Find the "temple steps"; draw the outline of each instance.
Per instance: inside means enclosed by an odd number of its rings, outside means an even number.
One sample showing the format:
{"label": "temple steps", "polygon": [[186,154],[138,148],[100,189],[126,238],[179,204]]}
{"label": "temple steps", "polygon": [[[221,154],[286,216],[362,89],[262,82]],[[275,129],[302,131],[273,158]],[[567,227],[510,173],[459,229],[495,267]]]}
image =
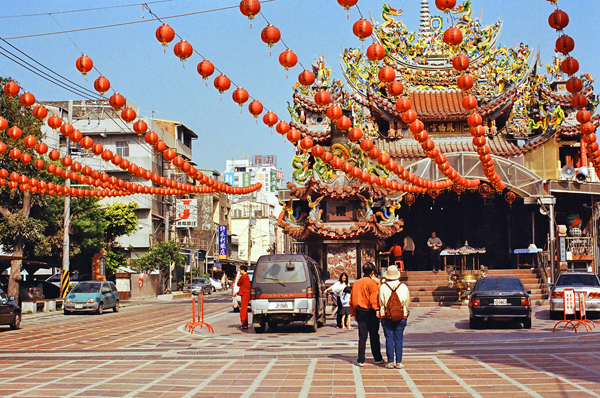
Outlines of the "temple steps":
{"label": "temple steps", "polygon": [[[459,299],[457,289],[453,287],[448,287],[448,273],[444,271],[436,273],[429,271],[408,271],[402,273],[401,281],[405,283],[409,289],[411,296],[411,306],[416,307],[429,307],[442,306],[465,305]],[[533,302],[545,299],[547,294],[542,278],[538,275],[538,271],[533,269],[497,269],[497,270],[487,270],[487,276],[516,276],[521,280],[527,289],[531,290],[530,298]]]}

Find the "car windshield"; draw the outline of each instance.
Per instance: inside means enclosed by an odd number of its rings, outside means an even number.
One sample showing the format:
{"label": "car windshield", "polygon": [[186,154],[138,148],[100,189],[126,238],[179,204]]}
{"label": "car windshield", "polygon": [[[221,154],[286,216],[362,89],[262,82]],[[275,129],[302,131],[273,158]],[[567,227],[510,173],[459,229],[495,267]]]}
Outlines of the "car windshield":
{"label": "car windshield", "polygon": [[559,277],[556,283],[556,286],[599,286],[598,278],[592,274],[568,274],[562,273]]}
{"label": "car windshield", "polygon": [[208,283],[207,279],[203,278],[193,278],[192,280],[192,284],[201,284]]}
{"label": "car windshield", "polygon": [[523,289],[522,283],[518,279],[512,278],[485,278],[479,280],[475,289],[477,291],[522,291]]}
{"label": "car windshield", "polygon": [[256,281],[264,283],[274,283],[297,282],[306,282],[306,277],[305,268],[303,263],[299,261],[291,261],[271,262],[265,261],[258,264],[255,271],[256,275]]}
{"label": "car windshield", "polygon": [[100,287],[101,287],[100,283],[80,283],[74,287],[71,292],[74,293],[96,293],[100,292]]}

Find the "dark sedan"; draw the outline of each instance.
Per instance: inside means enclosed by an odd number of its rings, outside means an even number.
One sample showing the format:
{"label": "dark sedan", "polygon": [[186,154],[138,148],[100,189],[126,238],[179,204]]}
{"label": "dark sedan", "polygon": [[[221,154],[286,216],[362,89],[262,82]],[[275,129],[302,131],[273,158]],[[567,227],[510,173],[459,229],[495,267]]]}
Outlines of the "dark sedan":
{"label": "dark sedan", "polygon": [[470,327],[473,329],[480,328],[485,320],[496,320],[513,319],[523,324],[524,328],[531,329],[531,302],[529,296],[530,291],[526,289],[520,279],[513,277],[485,277],[478,280],[471,294],[469,302],[470,322]]}
{"label": "dark sedan", "polygon": [[0,325],[9,325],[11,329],[20,329],[21,325],[21,312],[20,308],[15,301],[15,297],[8,297],[6,293],[0,288]]}

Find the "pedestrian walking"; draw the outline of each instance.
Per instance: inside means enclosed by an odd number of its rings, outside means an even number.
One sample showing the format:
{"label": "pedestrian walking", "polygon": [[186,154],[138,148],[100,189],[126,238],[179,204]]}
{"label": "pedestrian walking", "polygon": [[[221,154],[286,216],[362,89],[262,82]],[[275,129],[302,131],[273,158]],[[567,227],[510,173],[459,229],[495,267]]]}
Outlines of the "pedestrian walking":
{"label": "pedestrian walking", "polygon": [[439,237],[436,236],[436,232],[432,232],[431,236],[432,237],[428,239],[427,244],[430,249],[430,262],[432,269],[432,271],[437,272],[440,270],[441,266],[440,254],[441,250],[442,242]]}
{"label": "pedestrian walking", "polygon": [[399,281],[400,275],[398,268],[390,265],[384,275],[386,282],[382,284],[379,290],[379,296],[380,316],[386,342],[386,354],[388,363],[385,368],[404,368],[402,362],[403,340],[403,334],[407,324],[408,313],[408,308],[410,300],[410,294],[407,286]]}
{"label": "pedestrian walking", "polygon": [[370,339],[371,352],[376,364],[381,364],[383,361],[379,337],[379,321],[377,311],[379,311],[379,302],[378,298],[379,284],[372,276],[376,268],[373,263],[367,262],[362,267],[363,276],[354,283],[351,294],[350,305],[351,312],[358,324],[358,351],[357,366],[365,366],[365,360],[366,343],[368,336]]}
{"label": "pedestrian walking", "polygon": [[236,285],[239,287],[238,295],[241,295],[240,316],[241,326],[239,326],[237,330],[248,329],[248,307],[250,300],[251,283],[247,272],[248,268],[244,265],[240,267],[240,277]]}
{"label": "pedestrian walking", "polygon": [[337,309],[336,316],[336,328],[343,328],[342,319],[342,315],[341,313],[342,309],[341,296],[345,288],[349,286],[349,281],[347,273],[343,272],[340,276],[338,281],[326,289],[325,292],[331,292],[335,296],[336,300],[336,305]]}
{"label": "pedestrian walking", "polygon": [[349,330],[353,328],[350,325],[350,314],[351,316],[350,304],[351,292],[352,288],[348,285],[344,290],[342,294],[340,299],[341,303],[342,327]]}
{"label": "pedestrian walking", "polygon": [[413,271],[414,270],[413,266],[413,262],[415,246],[413,239],[409,235],[405,235],[403,242],[403,259],[405,267],[405,270],[409,270]]}

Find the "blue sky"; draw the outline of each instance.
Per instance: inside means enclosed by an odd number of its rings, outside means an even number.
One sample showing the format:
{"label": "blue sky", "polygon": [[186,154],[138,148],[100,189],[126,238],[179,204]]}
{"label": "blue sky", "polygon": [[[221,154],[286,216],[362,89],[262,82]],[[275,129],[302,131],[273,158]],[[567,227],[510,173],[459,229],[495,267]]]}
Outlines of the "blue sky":
{"label": "blue sky", "polygon": [[[232,88],[221,97],[209,79],[205,84],[195,70],[202,58],[195,54],[183,65],[173,54],[173,41],[165,53],[155,38],[155,31],[161,22],[149,22],[65,34],[9,39],[9,43],[63,76],[91,89],[98,72],[90,72],[86,80],[74,67],[80,51],[92,58],[96,67],[110,80],[113,87],[140,108],[140,113],[145,116],[181,121],[200,136],[194,143],[193,159],[200,167],[223,171],[226,159],[272,154],[278,156],[278,165],[290,180],[293,146],[262,123],[262,116],[257,123],[244,106],[243,113],[231,98]],[[280,43],[274,45],[271,57],[268,48],[260,39],[260,32],[266,25],[265,19],[258,15],[252,24],[239,12],[237,0],[173,0],[147,3],[152,11],[160,17],[207,11],[203,13],[164,20],[181,36],[236,84],[242,87],[282,119],[290,120],[286,105],[292,98],[292,87],[303,68],[299,65],[290,70],[288,79],[277,57],[286,48]],[[262,12],[269,21],[280,29],[283,41],[298,55],[299,62],[307,69],[317,56],[324,55],[333,70],[333,77],[342,79],[339,56],[343,48],[363,46],[352,33],[352,25],[361,16],[355,7],[348,13],[334,0],[275,0],[262,3]],[[1,0],[0,35],[5,38],[129,22],[151,20],[152,16],[139,5],[69,13],[63,11],[136,4],[135,1],[72,1],[32,2]],[[522,42],[541,52],[543,64],[550,62],[557,34],[546,21],[553,8],[548,0],[472,0],[474,16],[482,15],[483,24],[491,24],[500,19],[504,20],[500,43],[511,47]],[[600,45],[592,33],[600,12],[600,2],[590,0],[558,1],[559,6],[570,15],[570,24],[564,31],[576,40],[573,55],[580,63],[580,72],[600,77],[600,67],[597,61]],[[81,99],[0,56],[0,75],[13,77],[40,100]],[[418,29],[420,0],[390,0],[390,6],[404,10],[402,19],[410,30]],[[358,5],[363,16],[381,22],[381,0],[359,0]],[[433,15],[442,15],[430,0],[430,10]],[[31,17],[25,14],[44,14]]]}

